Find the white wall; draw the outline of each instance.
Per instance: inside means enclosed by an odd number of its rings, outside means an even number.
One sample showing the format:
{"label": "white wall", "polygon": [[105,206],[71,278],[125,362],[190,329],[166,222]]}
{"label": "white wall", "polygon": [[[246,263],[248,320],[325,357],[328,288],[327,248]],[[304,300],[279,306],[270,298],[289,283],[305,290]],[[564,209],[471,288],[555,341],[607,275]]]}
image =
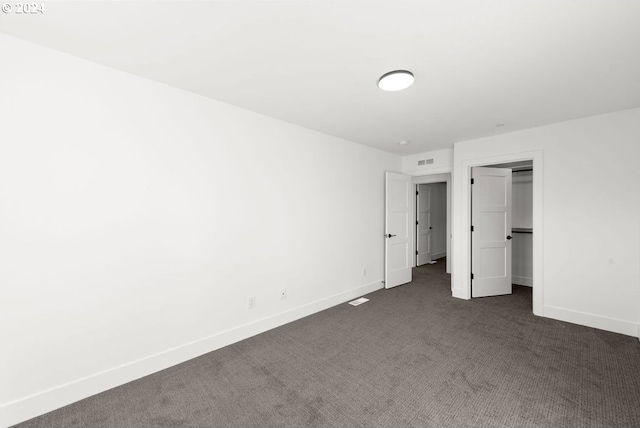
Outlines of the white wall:
{"label": "white wall", "polygon": [[531,287],[533,284],[533,236],[529,233],[520,233],[514,232],[513,234],[512,247],[512,284],[527,286]]}
{"label": "white wall", "polygon": [[[14,423],[378,288],[383,277],[383,171],[401,169],[399,157],[305,129],[4,36],[0,34],[0,121],[0,283],[3,291],[0,301],[0,425]],[[256,296],[257,308],[248,310],[249,295]],[[287,287],[288,299],[280,301],[279,290]]]}
{"label": "white wall", "polygon": [[531,171],[519,172],[512,172],[512,228],[532,228],[533,224],[532,214],[533,212],[533,196],[532,175]]}
{"label": "white wall", "polygon": [[537,241],[542,249],[542,266],[534,267],[534,274],[540,272],[539,278],[534,278],[534,294],[539,283],[543,288],[542,315],[631,335],[638,335],[640,290],[640,243],[638,239],[640,224],[640,171],[637,164],[640,157],[640,109],[632,109],[456,144],[454,148],[454,232],[454,295],[468,299],[469,263],[468,167],[473,164],[494,164],[508,160],[527,159],[531,153],[542,151],[543,160],[538,183],[534,175],[534,213],[536,209],[535,188],[539,185],[542,193],[540,225],[534,217],[534,252]]}
{"label": "white wall", "polygon": [[[449,173],[452,171],[453,159],[453,149],[450,148],[421,153],[414,155],[404,156],[402,159],[402,173],[415,176],[431,174],[440,174]],[[418,165],[418,161],[432,159],[434,163],[422,165]]]}

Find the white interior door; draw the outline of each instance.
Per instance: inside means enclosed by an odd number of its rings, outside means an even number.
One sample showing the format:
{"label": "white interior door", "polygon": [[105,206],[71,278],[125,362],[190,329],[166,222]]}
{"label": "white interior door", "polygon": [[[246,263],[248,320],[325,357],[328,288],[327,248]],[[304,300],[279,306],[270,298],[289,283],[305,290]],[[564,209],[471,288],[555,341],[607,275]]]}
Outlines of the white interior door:
{"label": "white interior door", "polygon": [[412,193],[411,176],[390,172],[386,172],[385,181],[385,287],[390,288],[410,282],[412,278],[410,248],[410,207]]}
{"label": "white interior door", "polygon": [[423,265],[431,261],[432,257],[431,226],[431,186],[427,184],[418,185],[417,204],[417,239],[416,252],[417,256],[416,265],[419,266]]}
{"label": "white interior door", "polygon": [[472,169],[472,297],[479,297],[512,294],[511,272],[511,229],[512,179],[511,170],[504,168],[493,168],[477,167]]}

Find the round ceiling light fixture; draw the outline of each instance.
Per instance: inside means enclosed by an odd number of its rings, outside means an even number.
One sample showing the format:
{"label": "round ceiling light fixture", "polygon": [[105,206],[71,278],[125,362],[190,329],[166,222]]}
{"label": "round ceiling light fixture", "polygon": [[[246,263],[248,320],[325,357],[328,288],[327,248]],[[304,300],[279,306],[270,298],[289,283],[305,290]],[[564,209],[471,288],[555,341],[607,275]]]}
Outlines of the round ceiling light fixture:
{"label": "round ceiling light fixture", "polygon": [[402,140],[398,142],[398,145],[405,146],[403,145],[408,145],[409,143],[409,141],[407,140]]}
{"label": "round ceiling light fixture", "polygon": [[414,82],[414,75],[410,71],[404,70],[395,70],[390,72],[386,73],[379,78],[378,84],[379,88],[385,91],[399,91],[407,88],[411,86]]}

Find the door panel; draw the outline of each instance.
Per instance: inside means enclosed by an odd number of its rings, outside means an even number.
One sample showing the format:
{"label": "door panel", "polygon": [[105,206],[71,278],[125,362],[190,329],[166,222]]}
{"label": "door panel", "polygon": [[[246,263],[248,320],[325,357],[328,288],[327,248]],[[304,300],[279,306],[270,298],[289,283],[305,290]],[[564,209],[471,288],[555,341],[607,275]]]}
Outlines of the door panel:
{"label": "door panel", "polygon": [[385,179],[385,287],[390,288],[410,282],[412,278],[411,273],[410,238],[410,217],[411,179],[408,175],[386,172]]}
{"label": "door panel", "polygon": [[511,169],[478,167],[472,169],[473,182],[472,189],[472,297],[481,297],[508,294],[512,294],[511,271],[511,204],[512,192]]}

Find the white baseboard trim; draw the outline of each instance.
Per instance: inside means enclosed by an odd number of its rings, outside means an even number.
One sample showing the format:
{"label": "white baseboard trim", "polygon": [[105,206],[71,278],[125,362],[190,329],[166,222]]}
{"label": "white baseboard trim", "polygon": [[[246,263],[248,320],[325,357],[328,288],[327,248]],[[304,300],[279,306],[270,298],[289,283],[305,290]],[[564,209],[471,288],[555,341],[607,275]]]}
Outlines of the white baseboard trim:
{"label": "white baseboard trim", "polygon": [[533,285],[533,278],[527,277],[517,276],[513,276],[512,274],[512,284],[520,285],[525,286],[532,287]]}
{"label": "white baseboard trim", "polygon": [[640,337],[640,326],[633,322],[587,313],[550,306],[544,306],[544,316],[550,318],[581,325],[631,336],[634,337]]}
{"label": "white baseboard trim", "polygon": [[469,298],[463,288],[452,288],[452,297],[467,300],[469,300]]}
{"label": "white baseboard trim", "polygon": [[79,379],[49,389],[23,398],[0,405],[0,427],[7,427],[27,420],[96,394],[148,375],[272,329],[383,288],[383,282],[379,280],[363,286],[331,296],[270,316],[173,348]]}
{"label": "white baseboard trim", "polygon": [[441,252],[435,253],[432,254],[432,260],[436,260],[441,258],[446,257],[447,254],[446,250]]}

